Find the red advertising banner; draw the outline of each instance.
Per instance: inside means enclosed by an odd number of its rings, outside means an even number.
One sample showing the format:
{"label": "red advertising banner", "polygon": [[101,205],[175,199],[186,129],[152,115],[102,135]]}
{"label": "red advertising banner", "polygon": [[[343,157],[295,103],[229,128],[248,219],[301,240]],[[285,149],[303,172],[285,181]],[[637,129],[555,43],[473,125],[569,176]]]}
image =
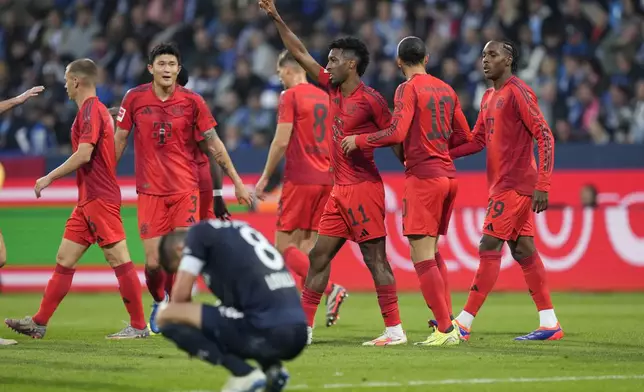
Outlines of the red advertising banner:
{"label": "red advertising banner", "polygon": [[[581,172],[559,172],[554,175],[550,202],[553,208],[535,217],[536,244],[549,274],[549,285],[554,290],[605,291],[625,291],[644,290],[644,171],[619,171]],[[459,195],[448,233],[440,240],[439,249],[448,264],[450,285],[455,290],[463,291],[468,289],[478,265],[477,247],[480,238],[487,197],[486,181],[484,174],[460,174],[459,179]],[[402,235],[400,204],[404,180],[403,175],[386,175],[385,179],[387,200],[387,244],[388,256],[394,270],[399,290],[418,290],[417,278],[410,260],[407,241]],[[354,244],[346,244],[332,263],[332,278],[352,290],[373,290],[373,285],[368,271],[362,262],[358,247]],[[23,269],[9,267],[1,272],[3,291],[43,289],[52,269]],[[116,281],[110,269],[80,269],[74,280],[74,290],[116,290]],[[526,290],[521,270],[512,259],[506,247],[502,265],[502,272],[496,286],[497,290]],[[236,219],[245,220],[262,232],[270,239],[274,238],[276,217],[273,213],[237,214]],[[599,191],[599,206],[595,208],[582,208],[579,199],[580,189],[587,184],[593,184]]]}

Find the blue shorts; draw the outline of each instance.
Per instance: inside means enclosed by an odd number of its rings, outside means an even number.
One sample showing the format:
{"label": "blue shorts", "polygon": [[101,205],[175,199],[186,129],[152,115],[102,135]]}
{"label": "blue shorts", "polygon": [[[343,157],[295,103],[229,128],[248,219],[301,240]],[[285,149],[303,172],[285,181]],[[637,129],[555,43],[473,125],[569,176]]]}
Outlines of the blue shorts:
{"label": "blue shorts", "polygon": [[204,305],[202,307],[202,332],[210,339],[218,344],[223,353],[235,355],[243,359],[253,359],[263,363],[293,359],[299,355],[306,346],[307,336],[307,327],[305,323],[292,324],[263,329],[257,328],[251,325],[243,314],[235,309],[221,306]]}

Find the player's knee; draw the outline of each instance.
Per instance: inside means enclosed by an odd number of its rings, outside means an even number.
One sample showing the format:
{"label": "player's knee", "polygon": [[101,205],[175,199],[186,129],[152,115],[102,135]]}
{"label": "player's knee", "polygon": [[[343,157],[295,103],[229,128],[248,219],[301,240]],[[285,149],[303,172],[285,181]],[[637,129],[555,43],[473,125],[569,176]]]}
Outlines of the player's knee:
{"label": "player's knee", "polygon": [[513,247],[511,247],[511,252],[512,256],[515,261],[520,261],[525,259],[533,254],[536,250],[533,242],[527,241],[520,241]]}
{"label": "player's knee", "polygon": [[503,244],[503,240],[493,237],[487,235],[483,235],[479,244],[479,252],[492,251],[500,251]]}
{"label": "player's knee", "polygon": [[73,268],[78,260],[75,260],[64,252],[58,251],[57,255],[56,256],[56,263],[64,267],[69,268]]}
{"label": "player's knee", "polygon": [[103,247],[104,256],[109,265],[113,268],[115,268],[128,262],[129,261],[129,255],[124,241],[120,241],[120,242],[113,244],[108,245]]}

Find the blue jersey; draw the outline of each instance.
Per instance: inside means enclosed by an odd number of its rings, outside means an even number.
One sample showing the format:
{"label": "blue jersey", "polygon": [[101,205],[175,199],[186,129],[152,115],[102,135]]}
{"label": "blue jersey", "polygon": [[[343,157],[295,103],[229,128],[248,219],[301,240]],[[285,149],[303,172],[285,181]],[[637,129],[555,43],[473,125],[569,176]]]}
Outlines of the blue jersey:
{"label": "blue jersey", "polygon": [[230,221],[210,220],[201,222],[190,228],[185,243],[182,260],[179,269],[197,275],[201,274],[210,290],[221,302],[222,306],[237,317],[243,317],[256,328],[269,328],[285,325],[306,323],[295,281],[286,269],[282,255],[276,250],[260,232],[242,221]]}

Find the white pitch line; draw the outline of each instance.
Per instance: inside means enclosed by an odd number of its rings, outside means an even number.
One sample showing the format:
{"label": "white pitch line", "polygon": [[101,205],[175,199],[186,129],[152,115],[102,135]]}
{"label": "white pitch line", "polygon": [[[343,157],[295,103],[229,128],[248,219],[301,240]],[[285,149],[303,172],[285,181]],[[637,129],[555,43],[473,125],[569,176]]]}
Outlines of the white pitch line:
{"label": "white pitch line", "polygon": [[[566,382],[589,381],[616,380],[636,380],[640,379],[644,380],[644,375],[604,375],[602,376],[571,376],[535,378],[486,378],[464,379],[424,380],[416,380],[404,382],[373,382],[357,383],[327,384],[319,386],[313,386],[305,384],[300,384],[286,387],[287,390],[327,390],[351,388],[352,389],[371,389],[393,387],[412,387],[425,386],[448,385],[498,384],[509,383],[553,383]],[[179,391],[175,390],[174,392],[216,392],[213,390],[197,390]]]}

